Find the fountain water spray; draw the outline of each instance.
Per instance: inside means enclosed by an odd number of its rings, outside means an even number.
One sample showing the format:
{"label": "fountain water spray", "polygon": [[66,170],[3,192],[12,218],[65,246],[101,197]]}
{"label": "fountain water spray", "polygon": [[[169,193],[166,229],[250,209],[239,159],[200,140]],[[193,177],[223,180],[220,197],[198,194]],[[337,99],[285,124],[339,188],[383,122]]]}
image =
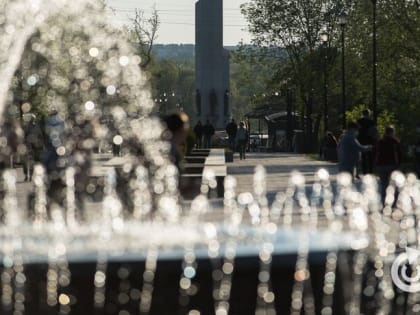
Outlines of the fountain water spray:
{"label": "fountain water spray", "polygon": [[257,301],[257,305],[256,314],[266,314],[275,315],[275,295],[272,289],[271,282],[271,265],[273,257],[272,256],[274,248],[274,237],[277,227],[275,224],[270,221],[270,212],[268,202],[266,195],[266,171],[261,165],[255,168],[254,179],[254,194],[255,202],[252,208],[254,208],[253,213],[254,213],[252,221],[258,226],[260,235],[258,237],[262,244],[259,254],[260,264],[260,269],[258,274]]}
{"label": "fountain water spray", "polygon": [[[50,310],[64,314],[71,313],[74,300],[70,293],[72,281],[69,265],[74,262],[95,262],[93,306],[99,312],[105,311],[110,273],[109,263],[130,260],[145,262],[136,310],[143,314],[152,314],[158,261],[162,259],[177,259],[183,261],[179,285],[179,293],[182,309],[194,315],[200,311],[190,309],[190,299],[197,291],[198,261],[210,258],[212,265],[214,310],[201,310],[226,315],[232,307],[231,295],[236,264],[242,257],[259,257],[256,314],[276,314],[279,297],[274,295],[276,282],[271,271],[277,255],[297,253],[295,266],[290,310],[292,314],[315,314],[315,304],[309,269],[311,262],[309,255],[312,251],[326,253],[321,314],[333,314],[337,272],[344,273],[343,284],[352,296],[345,296],[346,311],[350,314],[362,313],[363,299],[373,297],[378,311],[385,314],[393,311],[393,297],[405,298],[393,290],[390,275],[390,265],[397,252],[409,245],[417,247],[420,212],[420,188],[416,177],[394,173],[382,207],[374,177],[364,177],[362,190],[355,188],[348,173],[338,175],[336,188],[326,170],[319,170],[311,189],[306,185],[304,176],[297,172],[293,173],[286,191],[278,192],[272,205],[267,200],[266,175],[263,167],[255,168],[254,191],[236,195],[236,180],[229,176],[225,178],[224,222],[214,222],[207,217],[213,210],[213,202],[206,198],[218,187],[214,172],[206,170],[201,187],[202,194],[193,201],[189,210],[183,209],[178,190],[178,170],[169,160],[170,146],[162,137],[163,127],[158,118],[152,115],[155,110],[146,76],[139,66],[141,59],[124,34],[106,24],[103,3],[93,0],[18,0],[12,1],[0,0],[0,36],[1,50],[0,115],[4,121],[13,116],[16,103],[25,111],[57,109],[66,121],[66,144],[58,150],[65,187],[62,207],[49,201],[45,169],[35,164],[33,180],[33,206],[28,215],[18,207],[16,186],[17,176],[13,171],[4,171],[2,177],[4,192],[2,210],[4,222],[0,225],[1,289],[1,310],[24,315],[29,274],[25,274],[25,264],[48,264],[45,299]],[[91,150],[97,139],[90,133],[85,133],[85,127],[92,131],[99,129],[98,134],[109,135],[115,130],[131,159],[117,170],[109,167],[97,183],[105,182],[103,203],[92,203],[88,208],[95,216],[82,213],[77,201],[79,194],[76,178],[83,168],[68,163],[82,154],[78,150]],[[419,310],[419,294],[409,294],[407,305],[414,314]],[[354,251],[351,268],[342,261],[348,250]],[[121,177],[127,180],[123,198],[118,182]],[[101,185],[89,184],[87,192]],[[16,101],[20,92],[25,104]]]}
{"label": "fountain water spray", "polygon": [[[297,257],[294,276],[294,283],[292,293],[291,314],[300,314],[303,306],[306,314],[314,314],[315,312],[314,298],[310,281],[310,274],[308,262],[309,248],[309,236],[307,233],[303,233],[299,238],[299,246],[297,250]],[[301,221],[311,230],[316,228],[317,220],[317,215],[312,215],[312,210],[309,206],[309,202],[306,196],[305,187],[305,179],[302,174],[295,172],[291,175],[290,182],[292,189],[289,193],[289,198],[295,197],[299,207]]]}

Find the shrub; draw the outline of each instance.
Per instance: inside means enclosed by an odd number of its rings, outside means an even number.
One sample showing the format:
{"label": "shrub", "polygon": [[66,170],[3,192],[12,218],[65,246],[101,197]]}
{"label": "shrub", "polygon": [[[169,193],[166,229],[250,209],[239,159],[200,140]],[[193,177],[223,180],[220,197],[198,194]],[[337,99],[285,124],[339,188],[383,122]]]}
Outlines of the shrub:
{"label": "shrub", "polygon": [[[379,113],[377,121],[377,128],[379,136],[383,135],[386,127],[390,125],[394,125],[394,127],[396,123],[395,114],[385,109]],[[346,112],[346,120],[349,121],[353,121],[357,122],[357,120],[361,118],[363,110],[368,109],[368,106],[364,104],[361,104],[356,106],[351,110]]]}

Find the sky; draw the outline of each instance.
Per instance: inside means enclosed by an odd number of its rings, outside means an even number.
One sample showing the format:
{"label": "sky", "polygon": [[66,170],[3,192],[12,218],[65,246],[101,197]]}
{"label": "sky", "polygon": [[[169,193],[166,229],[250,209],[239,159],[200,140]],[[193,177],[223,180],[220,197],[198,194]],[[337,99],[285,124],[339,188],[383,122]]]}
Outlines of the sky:
{"label": "sky", "polygon": [[[157,10],[161,23],[158,32],[157,43],[170,44],[193,44],[195,40],[195,30],[194,26],[195,20],[195,4],[196,0],[106,0],[107,5],[112,8],[113,13],[110,13],[110,18],[115,25],[119,26],[125,24],[130,24],[130,17],[133,17],[136,8],[144,11],[146,15],[151,14],[154,5]],[[246,43],[250,43],[250,36],[246,29],[247,24],[239,9],[241,4],[247,2],[246,0],[224,0],[224,46],[236,45],[242,40]]]}

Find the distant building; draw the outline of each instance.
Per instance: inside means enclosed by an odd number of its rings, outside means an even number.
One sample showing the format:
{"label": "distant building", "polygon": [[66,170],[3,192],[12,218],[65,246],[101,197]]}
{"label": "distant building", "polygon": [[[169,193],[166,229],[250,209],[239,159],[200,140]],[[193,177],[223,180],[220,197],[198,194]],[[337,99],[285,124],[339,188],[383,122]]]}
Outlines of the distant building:
{"label": "distant building", "polygon": [[229,63],[229,52],[223,48],[223,0],[200,0],[196,2],[196,27],[195,48],[196,102],[198,119],[202,121],[209,119],[216,128],[220,129],[224,128],[228,121],[231,113],[230,104]]}

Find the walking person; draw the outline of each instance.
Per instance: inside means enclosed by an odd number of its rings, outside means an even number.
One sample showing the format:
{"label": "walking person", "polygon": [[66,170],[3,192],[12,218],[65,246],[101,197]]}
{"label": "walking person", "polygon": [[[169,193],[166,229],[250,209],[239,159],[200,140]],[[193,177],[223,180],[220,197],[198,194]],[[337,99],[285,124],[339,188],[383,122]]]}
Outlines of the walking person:
{"label": "walking person", "polygon": [[357,138],[358,136],[358,125],[354,122],[349,122],[347,129],[340,141],[337,148],[338,150],[338,168],[339,172],[345,172],[350,173],[353,178],[354,174],[354,170],[358,163],[359,157],[359,152],[365,152],[373,150],[371,145],[361,145]]}
{"label": "walking person", "polygon": [[[175,113],[170,115],[165,118],[165,123],[167,128],[170,132],[170,139],[169,137],[171,147],[169,156],[171,160],[177,168],[179,174],[182,174],[184,170],[182,161],[184,153],[184,147],[186,144],[188,136],[189,124],[189,117],[183,112],[179,113]],[[178,184],[178,188],[182,196],[190,194],[198,184],[195,178],[187,177],[179,177]]]}
{"label": "walking person", "polygon": [[3,175],[6,170],[13,167],[13,163],[12,156],[17,155],[19,146],[22,142],[23,132],[19,124],[12,120],[7,119],[0,124],[0,137],[3,142],[0,146],[0,223],[4,218],[4,210],[2,204],[5,194],[4,188],[5,188]]}
{"label": "walking person", "polygon": [[[358,120],[359,130],[358,141],[359,139],[360,144],[365,145],[369,145],[373,146],[376,144],[378,136],[377,133],[377,129],[374,121],[370,117],[370,111],[366,108],[362,113],[362,118]],[[366,151],[361,153],[361,166],[363,174],[372,174],[373,170],[374,155],[372,151]]]}
{"label": "walking person", "polygon": [[183,113],[175,113],[170,115],[165,118],[165,123],[167,128],[170,132],[170,143],[171,147],[170,152],[170,158],[178,170],[180,174],[182,170],[181,165],[181,161],[183,157],[183,147],[185,143],[189,126],[189,119],[187,115]]}
{"label": "walking person", "polygon": [[377,171],[380,178],[381,186],[381,194],[384,199],[385,196],[386,189],[388,185],[390,177],[393,171],[399,169],[401,163],[402,153],[401,147],[399,139],[395,137],[395,130],[391,125],[385,128],[385,133],[382,139],[379,140],[376,146],[375,155],[375,166]]}
{"label": "walking person", "polygon": [[45,167],[48,178],[47,194],[50,200],[60,205],[63,205],[64,195],[64,188],[65,186],[63,181],[64,175],[63,173],[65,168],[65,124],[64,120],[60,117],[56,109],[52,109],[49,114],[45,127],[46,141],[46,152],[43,158],[43,163]]}
{"label": "walking person", "polygon": [[418,139],[416,144],[414,147],[414,151],[416,163],[416,169],[417,177],[420,178],[420,122],[416,127],[417,139]]}
{"label": "walking person", "polygon": [[67,158],[68,158],[67,165],[73,167],[75,171],[74,175],[75,187],[75,204],[81,216],[80,219],[86,219],[85,205],[85,201],[89,195],[90,173],[92,166],[92,162],[93,146],[89,143],[91,139],[95,139],[95,123],[94,119],[84,119],[79,121],[74,125],[78,130],[78,135],[74,137],[66,137],[67,147],[71,148]]}
{"label": "walking person", "polygon": [[22,129],[19,123],[11,119],[8,118],[0,124],[0,138],[3,142],[0,146],[0,177],[4,170],[14,167],[14,158],[18,155],[19,151],[19,145],[23,143],[24,134]]}
{"label": "walking person", "polygon": [[203,130],[203,126],[200,120],[199,120],[196,125],[195,125],[193,130],[195,135],[196,141],[196,146],[197,148],[201,148],[202,146]]}
{"label": "walking person", "polygon": [[44,135],[42,131],[41,127],[38,123],[35,115],[31,113],[23,114],[24,126],[24,141],[26,149],[25,154],[23,158],[23,165],[24,181],[31,181],[34,165],[35,163],[41,163],[45,148],[44,143]]}
{"label": "walking person", "polygon": [[238,129],[237,124],[236,124],[234,119],[232,119],[230,123],[228,123],[226,127],[226,131],[228,135],[229,148],[234,152],[235,150],[235,143],[237,131]]}
{"label": "walking person", "polygon": [[207,119],[206,123],[203,128],[204,142],[204,148],[206,148],[206,149],[211,147],[211,139],[215,132],[215,129],[213,125]]}
{"label": "walking person", "polygon": [[240,122],[239,128],[236,135],[239,149],[240,159],[245,159],[246,145],[247,145],[248,137],[248,132],[246,128],[245,130],[244,123],[242,122]]}

